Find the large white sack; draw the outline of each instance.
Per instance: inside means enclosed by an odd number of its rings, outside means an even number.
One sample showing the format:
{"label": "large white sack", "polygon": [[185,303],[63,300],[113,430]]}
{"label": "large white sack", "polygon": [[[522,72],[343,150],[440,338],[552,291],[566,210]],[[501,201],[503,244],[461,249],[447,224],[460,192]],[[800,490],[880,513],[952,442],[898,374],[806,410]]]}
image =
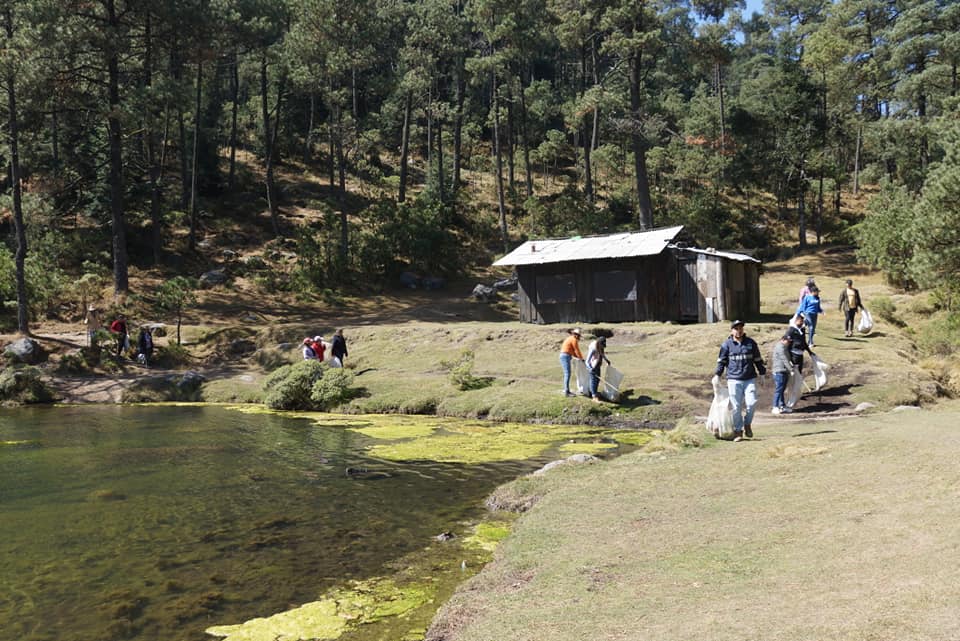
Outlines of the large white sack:
{"label": "large white sack", "polygon": [[584,361],[575,358],[571,360],[571,367],[576,378],[578,394],[589,395],[589,391],[590,373]]}
{"label": "large white sack", "polygon": [[611,402],[618,402],[620,397],[620,389],[623,378],[623,374],[617,369],[611,366],[608,366],[603,372],[599,394]]}
{"label": "large white sack", "polygon": [[829,365],[821,360],[816,354],[811,357],[812,365],[812,371],[815,381],[814,391],[817,391],[823,388],[827,382],[827,370],[829,370]]}
{"label": "large white sack", "polygon": [[784,399],[787,407],[793,408],[800,398],[803,391],[803,377],[796,365],[794,365],[789,376],[786,389],[784,393]]}
{"label": "large white sack", "polygon": [[872,317],[866,308],[862,308],[860,320],[858,326],[858,331],[864,334],[868,334],[872,331],[873,325]]}
{"label": "large white sack", "polygon": [[726,386],[721,381],[719,376],[715,375],[711,380],[714,392],[714,398],[707,418],[706,427],[717,439],[731,440],[734,436],[733,416],[729,401],[729,392]]}

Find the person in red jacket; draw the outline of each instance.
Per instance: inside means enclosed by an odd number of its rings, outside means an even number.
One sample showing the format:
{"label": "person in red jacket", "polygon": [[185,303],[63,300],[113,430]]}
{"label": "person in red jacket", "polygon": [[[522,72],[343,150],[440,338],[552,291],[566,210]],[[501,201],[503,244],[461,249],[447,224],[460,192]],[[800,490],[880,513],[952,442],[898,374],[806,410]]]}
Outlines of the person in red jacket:
{"label": "person in red jacket", "polygon": [[323,341],[323,337],[318,335],[319,336],[314,336],[312,341],[311,346],[313,350],[316,355],[317,360],[324,361],[325,355],[325,347]]}
{"label": "person in red jacket", "polygon": [[122,355],[125,349],[127,349],[129,345],[128,340],[128,333],[126,319],[124,314],[119,314],[117,318],[110,324],[110,332],[114,334],[117,341],[117,355],[118,357]]}

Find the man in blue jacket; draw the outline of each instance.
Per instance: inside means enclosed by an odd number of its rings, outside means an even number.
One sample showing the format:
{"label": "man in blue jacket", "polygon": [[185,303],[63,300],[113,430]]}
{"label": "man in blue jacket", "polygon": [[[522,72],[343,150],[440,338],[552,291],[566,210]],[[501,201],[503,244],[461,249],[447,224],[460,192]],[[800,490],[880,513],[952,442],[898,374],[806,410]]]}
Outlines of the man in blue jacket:
{"label": "man in blue jacket", "polygon": [[767,373],[759,347],[755,341],[745,335],[744,321],[736,320],[731,324],[731,334],[721,345],[715,374],[720,376],[726,368],[728,388],[733,416],[735,442],[741,441],[743,437],[752,438],[753,434],[751,425],[757,401],[756,382],[758,372],[762,377]]}

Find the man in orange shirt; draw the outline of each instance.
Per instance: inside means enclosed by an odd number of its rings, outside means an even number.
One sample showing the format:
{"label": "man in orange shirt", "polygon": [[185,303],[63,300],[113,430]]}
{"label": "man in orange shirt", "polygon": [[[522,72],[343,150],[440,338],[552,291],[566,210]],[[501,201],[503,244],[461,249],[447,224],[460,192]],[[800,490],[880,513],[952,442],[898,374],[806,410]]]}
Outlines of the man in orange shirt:
{"label": "man in orange shirt", "polygon": [[568,337],[564,340],[562,344],[559,358],[563,373],[563,392],[567,397],[576,396],[569,389],[569,385],[571,369],[571,360],[575,358],[583,361],[583,356],[580,351],[579,346],[579,340],[581,336],[581,331],[578,327],[568,331]]}

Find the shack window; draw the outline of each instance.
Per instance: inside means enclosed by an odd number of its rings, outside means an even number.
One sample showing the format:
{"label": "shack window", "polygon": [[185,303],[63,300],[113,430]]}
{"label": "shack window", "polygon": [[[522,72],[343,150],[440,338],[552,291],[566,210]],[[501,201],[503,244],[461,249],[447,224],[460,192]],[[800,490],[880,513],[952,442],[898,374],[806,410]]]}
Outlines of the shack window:
{"label": "shack window", "polygon": [[593,276],[593,284],[595,302],[622,301],[637,301],[637,287],[635,273],[631,271],[619,271],[595,272]]}
{"label": "shack window", "polygon": [[559,275],[549,275],[537,276],[536,281],[538,303],[568,303],[576,301],[576,288],[573,274],[561,274]]}

